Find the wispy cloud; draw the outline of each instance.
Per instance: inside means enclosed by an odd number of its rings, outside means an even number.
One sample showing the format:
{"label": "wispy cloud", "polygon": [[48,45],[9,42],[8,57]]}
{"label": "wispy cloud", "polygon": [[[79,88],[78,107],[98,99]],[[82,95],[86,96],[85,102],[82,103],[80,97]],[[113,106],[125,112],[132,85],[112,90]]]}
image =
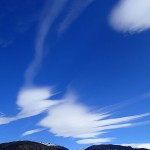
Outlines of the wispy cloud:
{"label": "wispy cloud", "polygon": [[17,104],[20,109],[20,113],[17,116],[18,120],[20,118],[24,118],[34,116],[40,114],[45,111],[52,106],[57,104],[61,102],[61,101],[50,100],[51,96],[53,96],[53,94],[52,89],[51,89],[48,87],[41,88],[41,87],[39,88],[30,88],[21,90],[18,97]]}
{"label": "wispy cloud", "polygon": [[130,144],[122,144],[120,145],[126,146],[130,146],[134,148],[143,148],[150,149],[150,143],[132,143]]}
{"label": "wispy cloud", "polygon": [[126,32],[140,32],[146,30],[150,28],[150,1],[148,0],[120,0],[120,1],[114,8],[111,13],[110,18],[110,23],[113,28],[119,31]]}
{"label": "wispy cloud", "polygon": [[[58,101],[50,100],[48,99],[53,95],[52,90],[46,87],[45,88],[41,87],[39,88],[34,86],[34,79],[42,62],[43,58],[44,47],[45,41],[50,29],[55,21],[58,17],[65,7],[68,1],[69,0],[59,0],[57,1],[53,0],[51,1],[47,1],[43,10],[41,13],[41,16],[39,20],[38,30],[35,42],[35,52],[34,57],[32,61],[27,69],[25,73],[25,83],[21,89],[18,96],[17,101],[17,106],[19,107],[20,111],[13,119],[8,117],[0,117],[1,119],[1,124],[4,123],[8,123],[15,120],[28,117],[34,116],[39,114],[43,112],[49,108],[51,106],[59,103]],[[74,19],[78,17],[80,13],[81,12],[93,1],[91,0],[87,0],[87,2],[83,2],[79,0],[79,1],[74,3],[80,8],[76,7],[71,9],[74,9],[67,15],[70,16],[74,17],[70,20],[67,19],[65,22],[65,29],[69,27],[67,26],[70,25]],[[36,107],[32,107],[36,102]]]}
{"label": "wispy cloud", "polygon": [[45,40],[49,31],[49,30],[51,27],[56,18],[58,17],[60,13],[63,9],[68,0],[56,0],[58,1],[53,0],[52,2],[48,1],[47,2],[43,11],[41,14],[44,14],[41,16],[42,20],[40,20],[38,31],[35,43],[35,51],[34,58],[27,69],[25,73],[25,84],[29,85],[32,84],[33,81],[38,71],[39,67],[41,64],[43,57],[44,46]]}
{"label": "wispy cloud", "polygon": [[17,119],[14,118],[16,117],[8,117],[0,116],[0,125],[8,124],[9,123]]}
{"label": "wispy cloud", "polygon": [[135,120],[144,118],[150,115],[150,113],[141,114],[139,115],[129,116],[117,118],[113,118],[111,111],[96,111],[98,110],[93,111],[91,108],[84,105],[78,102],[75,94],[69,92],[64,98],[56,101],[50,99],[53,94],[52,90],[48,88],[36,88],[24,90],[21,91],[18,97],[18,106],[20,107],[20,111],[17,116],[13,117],[6,117],[2,115],[0,118],[0,124],[7,124],[11,122],[16,120],[33,116],[40,114],[43,112],[47,111],[47,116],[42,119],[37,125],[45,128],[40,129],[30,130],[23,133],[22,136],[30,135],[35,133],[40,132],[45,129],[47,129],[56,136],[69,137],[75,138],[78,144],[92,144],[109,142],[114,138],[103,138],[102,136],[107,133],[113,130],[120,128],[124,128],[131,127],[135,125],[143,125],[144,123],[140,124],[140,122],[136,122]]}
{"label": "wispy cloud", "polygon": [[63,21],[61,22],[59,26],[58,33],[60,35],[64,33],[70,26],[80,15],[94,0],[85,0],[87,1],[80,0],[76,0],[76,2],[75,0],[73,4],[72,2],[70,9],[68,13],[65,17]]}
{"label": "wispy cloud", "polygon": [[[34,58],[27,69],[25,73],[25,83],[21,89],[18,96],[17,101],[17,105],[19,108],[19,113],[13,117],[0,116],[0,124],[6,124],[16,120],[38,115],[42,113],[47,111],[47,116],[41,120],[37,125],[48,128],[50,132],[57,136],[72,137],[77,139],[77,143],[82,144],[88,144],[108,142],[112,140],[112,138],[102,138],[101,136],[111,130],[122,128],[130,127],[136,124],[135,120],[143,118],[149,115],[149,113],[145,114],[124,117],[118,118],[112,118],[112,114],[108,111],[96,112],[98,111],[93,111],[85,105],[79,103],[75,95],[69,93],[65,98],[57,100],[51,100],[51,98],[54,94],[51,88],[47,87],[36,87],[33,82],[35,77],[42,62],[43,58],[44,47],[45,41],[50,29],[55,21],[63,10],[67,4],[68,0],[51,0],[53,1],[48,1],[42,13],[37,35],[35,42],[35,51]],[[62,22],[59,27],[58,32],[60,34],[64,33],[70,26],[79,16],[94,0],[88,0],[84,1],[82,0],[78,0],[71,4],[71,11],[67,14]],[[22,136],[30,135],[42,131],[39,129],[23,132]]]}
{"label": "wispy cloud", "polygon": [[102,138],[98,139],[88,139],[78,140],[77,143],[80,144],[99,144],[109,142],[113,141],[112,140],[112,138]]}
{"label": "wispy cloud", "polygon": [[[27,69],[25,73],[25,84],[30,85],[31,85],[36,75],[41,64],[43,59],[43,55],[44,47],[45,40],[48,34],[50,29],[55,21],[58,17],[65,7],[68,1],[69,0],[53,0],[52,2],[48,1],[47,2],[44,9],[43,10],[40,22],[39,24],[37,36],[35,42],[35,51],[34,58]],[[94,0],[90,0],[82,1],[84,0],[79,0],[72,3],[71,4],[71,9],[64,19],[60,24],[58,31],[58,34],[61,34],[65,32],[70,26],[79,16],[85,9],[85,8],[91,4]]]}
{"label": "wispy cloud", "polygon": [[[37,115],[45,111],[50,107],[54,105],[59,103],[58,101],[50,100],[49,99],[53,94],[51,89],[48,87],[41,87],[39,88],[34,86],[34,85],[33,81],[35,77],[42,62],[43,58],[44,46],[45,40],[50,29],[52,25],[55,20],[59,15],[65,6],[68,0],[59,0],[57,1],[53,0],[51,1],[47,1],[43,10],[41,14],[41,19],[39,20],[38,31],[37,36],[35,42],[35,51],[34,58],[27,69],[25,73],[25,83],[19,93],[17,100],[17,106],[19,107],[20,111],[17,115],[11,118],[7,117],[0,117],[0,124],[4,124],[9,123],[18,119],[20,119]],[[35,108],[33,106],[36,104]]]}
{"label": "wispy cloud", "polygon": [[43,128],[39,129],[36,129],[27,131],[22,134],[22,137],[30,135],[36,133],[40,132],[44,130]]}
{"label": "wispy cloud", "polygon": [[11,122],[16,120],[30,117],[38,115],[49,109],[51,107],[60,103],[62,102],[60,101],[54,100],[50,100],[51,96],[53,96],[52,88],[46,87],[40,88],[42,87],[38,88],[22,89],[19,94],[18,97],[17,101],[17,105],[19,108],[19,112],[16,116],[10,117],[6,117],[3,115],[0,116],[0,125],[5,124],[7,124]]}
{"label": "wispy cloud", "polygon": [[[20,90],[17,101],[17,106],[19,107],[20,111],[15,117],[16,119],[20,119],[33,116],[40,114],[45,111],[50,107],[54,105],[59,103],[58,101],[50,100],[48,99],[53,95],[52,90],[48,87],[39,87],[39,88],[34,86],[34,79],[38,72],[38,70],[42,62],[44,49],[45,40],[52,25],[61,12],[64,8],[68,0],[59,0],[57,1],[53,0],[51,1],[47,1],[47,2],[44,7],[42,13],[41,11],[41,16],[39,20],[38,30],[35,42],[35,52],[34,57],[32,61],[27,69],[25,73],[25,82],[22,89]],[[33,106],[36,104],[35,108]]]}
{"label": "wispy cloud", "polygon": [[[50,109],[48,115],[37,124],[39,125],[48,128],[50,132],[57,136],[70,137],[83,139],[83,144],[85,139],[86,143],[87,143],[89,137],[91,142],[93,138],[93,142],[95,138],[101,140],[99,139],[104,140],[100,138],[102,134],[109,132],[108,131],[120,128],[125,128],[130,127],[136,124],[137,123],[132,121],[142,118],[150,115],[149,113],[145,114],[124,117],[118,118],[112,118],[112,114],[106,112],[96,113],[92,111],[87,107],[77,102],[75,96],[73,95],[69,95],[69,96],[63,99],[63,103],[56,105]],[[82,139],[80,142],[81,143]]]}

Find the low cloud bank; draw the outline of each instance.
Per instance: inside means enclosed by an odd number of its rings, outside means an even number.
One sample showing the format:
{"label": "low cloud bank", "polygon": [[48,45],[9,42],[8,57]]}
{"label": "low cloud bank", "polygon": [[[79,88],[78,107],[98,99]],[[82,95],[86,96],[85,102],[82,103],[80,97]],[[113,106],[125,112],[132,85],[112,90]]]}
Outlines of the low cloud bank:
{"label": "low cloud bank", "polygon": [[130,146],[134,148],[143,148],[150,149],[150,143],[133,143],[135,144],[131,143],[133,144],[122,144],[120,145],[126,146]]}

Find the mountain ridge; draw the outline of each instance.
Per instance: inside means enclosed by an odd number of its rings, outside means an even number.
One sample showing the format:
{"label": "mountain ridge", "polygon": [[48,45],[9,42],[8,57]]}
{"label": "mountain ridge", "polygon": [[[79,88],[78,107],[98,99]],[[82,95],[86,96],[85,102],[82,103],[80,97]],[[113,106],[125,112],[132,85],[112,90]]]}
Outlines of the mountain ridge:
{"label": "mountain ridge", "polygon": [[0,150],[68,150],[68,149],[62,146],[51,144],[47,143],[46,145],[46,143],[42,143],[31,141],[15,141],[13,142],[1,143],[0,146]]}
{"label": "mountain ridge", "polygon": [[150,149],[142,148],[134,148],[131,146],[124,146],[120,145],[106,144],[103,144],[99,145],[93,145],[85,149],[86,150],[148,150]]}
{"label": "mountain ridge", "polygon": [[[13,141],[15,142],[0,143],[0,150],[70,150],[67,148],[62,146],[49,143],[42,143],[31,141]],[[86,148],[83,150],[148,150],[150,149],[142,148],[133,148],[130,146],[125,146],[109,144],[102,144],[100,145],[93,145]]]}

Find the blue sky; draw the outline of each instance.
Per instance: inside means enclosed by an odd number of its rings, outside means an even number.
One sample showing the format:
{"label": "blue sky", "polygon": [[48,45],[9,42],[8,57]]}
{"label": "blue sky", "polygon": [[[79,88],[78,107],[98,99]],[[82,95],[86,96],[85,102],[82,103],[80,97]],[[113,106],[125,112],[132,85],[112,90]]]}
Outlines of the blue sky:
{"label": "blue sky", "polygon": [[0,77],[0,135],[0,142],[5,142],[15,140],[32,140],[45,142],[49,142],[65,146],[72,149],[73,148],[85,147],[92,144],[110,143],[117,144],[131,144],[137,147],[150,147],[149,140],[150,136],[148,132],[150,128],[149,124],[150,114],[149,110],[150,100],[150,58],[149,46],[150,34],[150,4],[149,0],[111,0],[107,1],[91,0],[56,0],[41,0],[31,1],[32,0],[21,1],[17,0],[11,1],[0,0],[0,66],[1,70]]}

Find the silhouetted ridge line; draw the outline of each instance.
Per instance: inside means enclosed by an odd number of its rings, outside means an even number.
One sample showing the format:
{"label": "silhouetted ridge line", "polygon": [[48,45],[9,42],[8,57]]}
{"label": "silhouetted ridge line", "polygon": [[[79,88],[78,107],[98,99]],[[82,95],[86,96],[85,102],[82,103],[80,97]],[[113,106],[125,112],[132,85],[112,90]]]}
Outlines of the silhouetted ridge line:
{"label": "silhouetted ridge line", "polygon": [[[4,143],[0,144],[0,150],[70,150],[62,146],[50,144],[48,143],[41,143],[30,141],[14,141],[16,142],[12,142]],[[127,146],[115,145],[107,144],[109,145],[94,145],[84,149],[85,150],[148,150],[150,149],[140,148],[132,148],[131,146]]]}
{"label": "silhouetted ridge line", "polygon": [[87,148],[84,150],[147,150],[149,149],[141,148],[132,148],[131,146],[127,146],[115,145],[109,144],[107,145],[94,145]]}
{"label": "silhouetted ridge line", "polygon": [[31,141],[18,141],[14,142],[4,143],[0,144],[0,150],[68,150],[68,149],[62,146],[56,145],[46,144],[48,145],[40,143]]}

